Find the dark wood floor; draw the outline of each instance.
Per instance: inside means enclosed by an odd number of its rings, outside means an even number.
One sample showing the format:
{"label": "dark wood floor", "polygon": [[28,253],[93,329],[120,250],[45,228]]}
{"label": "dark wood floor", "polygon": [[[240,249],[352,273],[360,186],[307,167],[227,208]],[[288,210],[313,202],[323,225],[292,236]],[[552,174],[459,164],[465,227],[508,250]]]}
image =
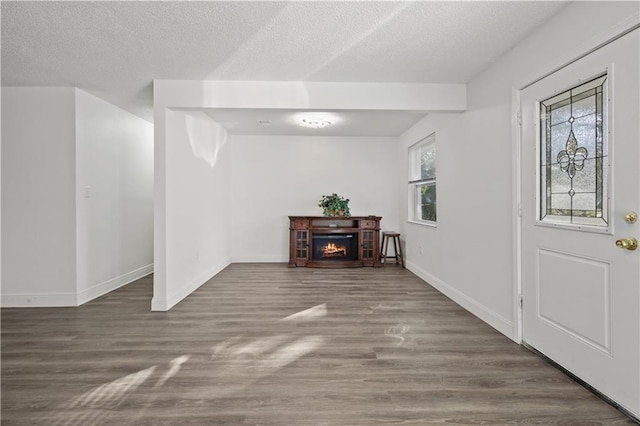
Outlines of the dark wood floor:
{"label": "dark wood floor", "polygon": [[2,425],[10,425],[326,425],[376,425],[448,423],[469,424],[613,425],[631,423],[627,418],[533,354],[515,344],[438,293],[409,272],[398,267],[336,270],[289,269],[283,264],[233,264],[168,313],[149,312],[153,278],[149,276],[78,308],[2,309]]}

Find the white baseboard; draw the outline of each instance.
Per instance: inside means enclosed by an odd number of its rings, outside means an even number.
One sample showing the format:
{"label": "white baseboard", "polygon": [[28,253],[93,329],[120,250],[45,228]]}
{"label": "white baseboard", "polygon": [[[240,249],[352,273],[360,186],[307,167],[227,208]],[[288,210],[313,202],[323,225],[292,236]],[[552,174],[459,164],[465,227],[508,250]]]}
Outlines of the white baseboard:
{"label": "white baseboard", "polygon": [[168,311],[169,309],[168,305],[169,307],[168,301],[166,298],[162,298],[155,296],[153,298],[152,296],[151,310],[154,311]]}
{"label": "white baseboard", "polygon": [[209,280],[231,264],[231,258],[226,258],[220,263],[201,274],[189,283],[183,286],[166,298],[153,297],[151,311],[167,311],[169,310]]}
{"label": "white baseboard", "polygon": [[2,294],[0,305],[2,308],[46,307],[76,307],[116,289],[125,285],[152,272],[154,265],[150,264],[104,282],[93,286],[79,293],[52,293],[16,294]]}
{"label": "white baseboard", "polygon": [[270,255],[266,255],[262,256],[260,255],[258,256],[242,256],[232,257],[231,260],[232,263],[287,263],[290,259],[286,256]]}
{"label": "white baseboard", "polygon": [[38,307],[73,307],[77,306],[77,299],[75,293],[55,293],[53,294],[40,293],[36,294],[2,294],[0,304],[2,308],[15,308]]}
{"label": "white baseboard", "polygon": [[78,306],[132,282],[153,272],[154,265],[152,264],[147,265],[106,281],[95,285],[78,293],[77,298],[77,304]]}
{"label": "white baseboard", "polygon": [[429,273],[425,271],[412,262],[407,261],[406,266],[409,270],[456,303],[513,341],[513,323],[507,319],[483,305]]}

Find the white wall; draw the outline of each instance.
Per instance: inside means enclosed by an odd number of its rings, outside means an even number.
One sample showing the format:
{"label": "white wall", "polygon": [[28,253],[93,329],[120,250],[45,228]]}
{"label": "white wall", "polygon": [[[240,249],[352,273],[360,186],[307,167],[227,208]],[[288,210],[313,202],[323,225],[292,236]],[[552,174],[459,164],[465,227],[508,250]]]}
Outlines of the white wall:
{"label": "white wall", "polygon": [[[406,167],[407,146],[435,131],[437,141],[438,193],[438,227],[434,229],[402,221],[402,231],[406,239],[408,266],[414,272],[469,310],[509,337],[516,337],[514,314],[514,207],[515,203],[512,173],[513,152],[512,145],[512,95],[514,90],[567,62],[606,39],[612,28],[622,28],[633,16],[637,20],[638,6],[636,2],[612,3],[571,3],[550,21],[468,84],[468,111],[458,114],[431,114],[402,135],[399,153],[404,165],[398,185],[399,191],[407,192]],[[407,219],[406,203],[402,205],[401,218]]]}
{"label": "white wall", "polygon": [[318,203],[323,194],[338,193],[350,199],[350,209],[353,216],[378,215],[383,217],[381,227],[388,230],[398,229],[398,195],[394,178],[397,173],[397,138],[260,136],[230,136],[233,164],[232,180],[233,184],[232,221],[233,236],[231,253],[233,262],[288,262],[289,246],[289,215],[323,215]]}
{"label": "white wall", "polygon": [[231,150],[227,141],[226,131],[202,112],[166,110],[160,120],[156,117],[156,128],[162,127],[161,136],[155,140],[165,152],[161,157],[161,167],[157,167],[156,185],[162,185],[157,192],[162,192],[156,201],[164,206],[164,211],[160,217],[156,216],[157,228],[161,228],[164,235],[156,244],[156,252],[162,256],[163,272],[155,275],[152,310],[168,310],[230,263],[231,216],[233,212],[231,204]]}
{"label": "white wall", "polygon": [[[151,124],[80,90],[72,88],[10,88],[2,88],[2,136],[3,140],[2,171],[2,264],[2,306],[76,306],[152,271],[153,183],[153,137]],[[90,186],[89,198],[85,198],[85,186]]]}
{"label": "white wall", "polygon": [[[1,225],[2,221],[2,169],[1,165],[2,163],[1,159],[2,145],[2,135],[0,130],[0,306],[2,306],[2,243],[1,245],[2,237],[2,227]],[[0,102],[0,118],[2,115],[2,110],[1,106],[2,102]],[[2,97],[2,89],[0,86],[0,100]],[[0,70],[2,69],[1,62],[1,54],[0,57]],[[0,3],[0,14],[2,7]],[[0,119],[0,128],[1,126],[1,117]],[[1,34],[1,27],[0,32]]]}
{"label": "white wall", "polygon": [[[461,114],[431,114],[403,135],[400,152],[404,166],[400,188],[407,195],[407,147],[435,131],[437,148],[437,178],[438,222],[436,228],[405,222],[408,216],[407,201],[401,204],[402,231],[405,241],[408,268],[463,306],[506,334],[511,335],[512,287],[511,255],[512,251],[511,214],[511,152],[508,146],[498,149],[490,138],[486,139],[470,130],[476,122],[472,111]],[[494,137],[500,134],[500,130],[492,132]],[[504,136],[509,137],[509,126]]]}
{"label": "white wall", "polygon": [[75,115],[74,88],[11,88],[7,87],[2,89],[2,265],[2,306],[66,306],[75,305],[76,286],[75,213]]}
{"label": "white wall", "polygon": [[76,145],[77,253],[78,305],[152,272],[153,267],[153,125],[146,121],[81,90],[76,90]]}

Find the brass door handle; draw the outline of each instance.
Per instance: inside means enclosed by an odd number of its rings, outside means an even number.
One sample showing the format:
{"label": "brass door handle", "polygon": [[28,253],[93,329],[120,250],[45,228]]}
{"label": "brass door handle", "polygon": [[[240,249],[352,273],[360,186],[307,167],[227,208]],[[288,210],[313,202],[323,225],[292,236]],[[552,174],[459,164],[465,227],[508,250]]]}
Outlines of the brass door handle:
{"label": "brass door handle", "polygon": [[631,237],[633,238],[626,238],[620,239],[616,241],[616,245],[617,247],[633,251],[637,249],[638,245],[638,241],[635,238]]}

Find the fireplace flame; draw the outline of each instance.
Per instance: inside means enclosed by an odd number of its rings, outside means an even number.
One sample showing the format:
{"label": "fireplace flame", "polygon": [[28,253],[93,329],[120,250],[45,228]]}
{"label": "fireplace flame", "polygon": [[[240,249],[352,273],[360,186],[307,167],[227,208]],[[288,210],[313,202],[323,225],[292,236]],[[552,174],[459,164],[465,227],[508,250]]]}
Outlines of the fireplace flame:
{"label": "fireplace flame", "polygon": [[338,246],[334,243],[329,243],[323,247],[322,250],[324,256],[332,257],[333,256],[347,256],[347,250],[346,246]]}

